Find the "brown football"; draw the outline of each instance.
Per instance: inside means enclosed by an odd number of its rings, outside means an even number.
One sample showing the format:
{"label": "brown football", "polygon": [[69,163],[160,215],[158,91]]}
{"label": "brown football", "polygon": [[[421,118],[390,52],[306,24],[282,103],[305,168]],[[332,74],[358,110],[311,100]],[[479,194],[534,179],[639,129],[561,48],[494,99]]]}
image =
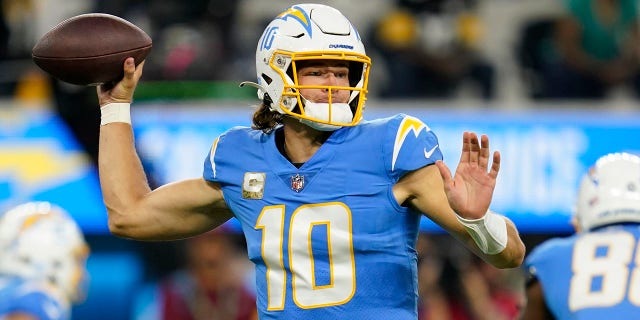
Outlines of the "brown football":
{"label": "brown football", "polygon": [[52,76],[64,82],[79,85],[96,85],[121,79],[123,75],[123,62],[128,57],[134,57],[136,65],[144,60],[152,48],[152,41],[148,34],[132,23],[117,16],[101,13],[91,13],[75,16],[63,21],[47,33],[37,42],[32,51],[32,58],[37,65]]}

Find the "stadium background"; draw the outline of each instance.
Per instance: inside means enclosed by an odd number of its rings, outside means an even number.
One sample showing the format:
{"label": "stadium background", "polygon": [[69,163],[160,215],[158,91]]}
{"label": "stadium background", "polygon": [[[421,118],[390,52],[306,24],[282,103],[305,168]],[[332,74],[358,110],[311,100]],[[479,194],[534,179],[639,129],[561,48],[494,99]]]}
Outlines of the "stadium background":
{"label": "stadium background", "polygon": [[[530,97],[526,74],[516,55],[521,30],[529,22],[554,16],[560,10],[554,0],[485,0],[478,5],[477,14],[484,23],[484,40],[478,50],[497,66],[497,96],[489,101],[476,98],[472,89],[464,86],[449,99],[387,99],[376,95],[378,83],[384,81],[384,61],[377,70],[375,51],[369,99],[365,116],[373,118],[404,112],[422,119],[438,134],[446,162],[453,166],[459,157],[460,133],[465,130],[487,133],[492,139],[492,148],[502,151],[503,164],[492,208],[508,216],[516,223],[529,249],[548,237],[570,234],[569,222],[579,178],[591,162],[604,153],[619,151],[640,152],[640,114],[636,99],[621,87],[603,101],[540,101]],[[9,51],[0,62],[2,94],[0,98],[0,210],[29,200],[48,200],[65,207],[82,226],[92,247],[89,263],[91,283],[88,301],[74,309],[78,319],[125,319],[131,314],[134,295],[142,285],[156,279],[180,265],[171,243],[152,243],[134,242],[112,237],[107,230],[91,139],[97,130],[94,88],[77,88],[58,83],[40,73],[24,53],[46,31],[65,17],[92,11],[120,14],[124,1],[65,1],[65,9],[53,10],[57,1],[25,1],[23,9],[14,1],[3,1],[4,14],[9,26],[22,37],[19,43],[13,38]],[[133,115],[136,141],[151,181],[157,184],[200,175],[203,161],[214,137],[234,125],[249,125],[256,93],[251,89],[237,88],[238,81],[253,79],[253,50],[265,19],[270,19],[289,3],[284,1],[266,2],[243,0],[233,6],[234,60],[219,58],[215,62],[230,65],[214,77],[202,79],[193,75],[171,76],[154,71],[153,62],[166,49],[167,41],[159,41],[148,59],[151,65],[138,90]],[[341,8],[361,30],[393,4],[391,0],[375,0],[376,4],[358,6],[359,1],[337,1],[318,1]],[[189,29],[177,28],[163,36],[179,39],[203,36]],[[134,11],[127,18],[147,29],[151,24]],[[437,234],[441,231],[425,219],[422,227],[425,232]],[[19,21],[16,9],[31,13],[31,20]],[[87,125],[89,132],[78,129],[78,122]],[[234,1],[218,1],[220,9]],[[104,298],[110,301],[109,309],[103,306]]]}

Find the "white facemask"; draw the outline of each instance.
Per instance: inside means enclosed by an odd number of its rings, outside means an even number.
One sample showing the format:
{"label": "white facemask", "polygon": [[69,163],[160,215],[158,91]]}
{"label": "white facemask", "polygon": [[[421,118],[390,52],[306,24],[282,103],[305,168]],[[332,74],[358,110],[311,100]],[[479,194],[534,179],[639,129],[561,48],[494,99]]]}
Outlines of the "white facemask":
{"label": "white facemask", "polygon": [[[305,115],[309,117],[327,121],[345,123],[350,123],[353,119],[353,114],[348,103],[331,103],[331,120],[329,117],[329,103],[316,103],[305,101]],[[334,131],[342,127],[313,121],[305,119],[300,119],[301,122],[317,130],[324,131]]]}

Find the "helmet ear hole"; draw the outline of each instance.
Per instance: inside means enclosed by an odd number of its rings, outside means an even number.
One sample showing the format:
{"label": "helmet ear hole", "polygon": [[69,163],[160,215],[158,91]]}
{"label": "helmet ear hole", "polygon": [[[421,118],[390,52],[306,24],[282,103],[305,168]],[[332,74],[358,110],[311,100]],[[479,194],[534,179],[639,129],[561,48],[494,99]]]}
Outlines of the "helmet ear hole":
{"label": "helmet ear hole", "polygon": [[261,76],[264,81],[268,84],[271,84],[272,80],[273,81],[270,77],[263,73],[262,72]]}
{"label": "helmet ear hole", "polygon": [[263,99],[263,101],[267,106],[271,106],[273,102],[273,101],[269,95],[268,93],[265,93]]}

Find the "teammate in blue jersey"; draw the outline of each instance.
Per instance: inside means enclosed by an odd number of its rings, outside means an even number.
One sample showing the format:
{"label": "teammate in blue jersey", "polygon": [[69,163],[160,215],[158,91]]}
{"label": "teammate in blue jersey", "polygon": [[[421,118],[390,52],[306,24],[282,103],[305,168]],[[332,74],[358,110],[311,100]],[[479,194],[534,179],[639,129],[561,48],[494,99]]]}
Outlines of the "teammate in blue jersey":
{"label": "teammate in blue jersey", "polygon": [[421,119],[401,114],[386,119],[364,120],[363,111],[371,62],[353,25],[336,9],[318,4],[300,4],[286,9],[268,25],[258,43],[256,55],[257,83],[243,83],[257,88],[261,104],[254,113],[252,128],[234,128],[216,138],[205,159],[203,177],[175,182],[151,191],[134,147],[129,106],[144,64],[136,68],[130,58],[124,64],[124,78],[114,85],[97,87],[102,116],[99,169],[105,203],[108,209],[110,229],[116,235],[135,239],[164,240],[192,236],[214,228],[235,216],[240,222],[247,242],[248,256],[256,265],[257,302],[260,319],[417,319],[417,262],[415,244],[422,214],[437,223],[491,264],[501,268],[519,267],[524,257],[524,246],[513,223],[489,208],[500,164],[500,154],[490,152],[488,137],[468,132],[463,133],[463,152],[454,177],[444,163],[436,135]]}
{"label": "teammate in blue jersey", "polygon": [[87,281],[85,265],[89,249],[78,226],[62,209],[47,202],[29,202],[13,208],[0,216],[0,319],[7,320],[17,319],[24,320],[65,320],[71,318],[71,305],[84,300]]}
{"label": "teammate in blue jersey", "polygon": [[613,153],[601,157],[583,178],[578,193],[574,223],[577,233],[570,237],[550,239],[536,247],[527,258],[525,264],[530,276],[527,286],[527,305],[523,316],[524,320],[539,319],[637,319],[640,315],[640,250],[639,246],[640,240],[640,157],[627,153]]}

